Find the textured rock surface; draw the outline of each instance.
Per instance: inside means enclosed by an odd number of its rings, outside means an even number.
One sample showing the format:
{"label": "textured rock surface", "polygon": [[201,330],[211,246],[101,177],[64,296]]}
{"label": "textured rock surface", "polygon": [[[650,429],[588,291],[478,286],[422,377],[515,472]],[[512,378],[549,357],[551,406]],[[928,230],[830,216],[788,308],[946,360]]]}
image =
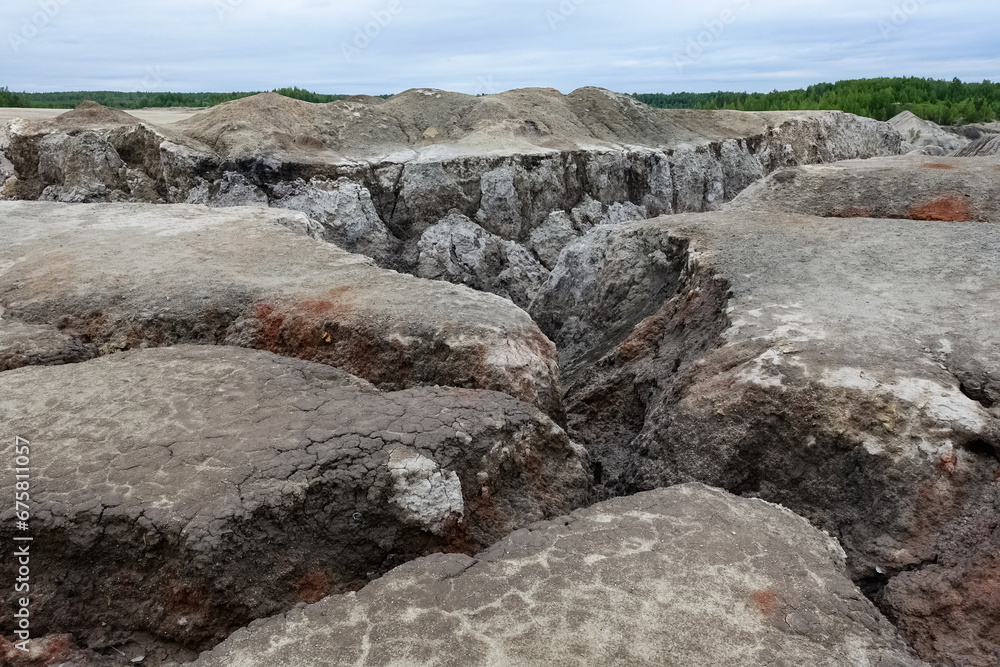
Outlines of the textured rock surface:
{"label": "textured rock surface", "polygon": [[[259,351],[219,346],[178,346],[166,349],[131,351],[75,365],[18,369],[0,374],[0,420],[6,433],[0,453],[13,461],[14,434],[30,440],[32,562],[45,563],[32,570],[32,632],[71,633],[94,648],[118,644],[138,631],[190,648],[206,648],[249,621],[359,586],[404,561],[438,551],[474,553],[521,526],[579,508],[589,495],[587,454],[536,408],[496,392],[434,387],[384,393],[341,370]],[[0,514],[0,538],[13,545],[13,509]],[[0,480],[0,490],[13,499],[13,474]],[[5,559],[4,577],[14,577],[15,560]],[[3,591],[0,602],[11,609],[15,593]],[[8,613],[0,625],[9,637],[13,621]]]}
{"label": "textured rock surface", "polygon": [[785,166],[900,153],[900,136],[890,125],[837,112],[755,112],[654,110],[627,96],[585,87],[566,96],[549,89],[525,89],[480,98],[434,90],[411,90],[384,101],[375,99],[311,104],[269,93],[213,107],[182,122],[161,127],[90,103],[55,119],[9,122],[0,135],[0,154],[8,156],[10,169],[0,160],[0,179],[11,170],[2,197],[83,201],[187,202],[221,206],[261,203],[302,211],[323,228],[322,237],[347,249],[372,256],[384,267],[413,272],[417,261],[416,246],[426,230],[455,210],[504,240],[528,246],[533,233],[557,212],[613,223],[675,212],[714,210],[769,172]]}
{"label": "textured rock surface", "polygon": [[926,155],[950,155],[969,145],[970,140],[963,135],[952,131],[934,123],[920,118],[909,111],[904,111],[888,121],[889,125],[898,131],[903,138],[905,152],[919,151]]}
{"label": "textured rock surface", "polygon": [[956,153],[955,155],[960,157],[995,156],[1000,156],[1000,136],[995,134],[991,135],[984,135]]}
{"label": "textured rock surface", "polygon": [[[566,402],[571,436],[589,448],[607,487],[625,493],[693,479],[785,504],[840,538],[849,556],[850,571],[930,661],[992,666],[999,643],[994,620],[1000,612],[995,555],[1000,505],[999,413],[1000,397],[1000,245],[991,225],[867,219],[839,220],[769,212],[733,212],[669,217],[594,232],[566,248],[534,315],[554,341],[599,341],[562,359],[569,372]],[[687,245],[687,263],[663,264],[649,259],[657,246],[669,258],[683,245]],[[617,319],[591,304],[603,296],[621,305]],[[674,294],[658,306],[647,294],[665,283]],[[624,338],[614,327],[619,321],[640,321]],[[588,339],[575,336],[580,330],[597,332]],[[581,286],[579,299],[564,284]],[[578,369],[576,360],[590,356],[590,363]]]}
{"label": "textured rock surface", "polygon": [[923,664],[911,656],[893,628],[843,574],[843,555],[836,542],[787,510],[755,500],[744,500],[698,485],[687,485],[608,502],[517,532],[476,557],[437,555],[406,564],[355,594],[333,597],[241,630],[193,664],[199,667],[261,667],[331,665],[419,665],[438,666],[534,665],[627,666],[675,664],[690,666],[838,665],[916,667]]}
{"label": "textured rock surface", "polygon": [[830,217],[872,217],[957,222],[1000,222],[1000,189],[996,186],[1000,175],[1000,158],[929,158],[920,155],[839,162],[828,165],[812,165],[781,170],[748,188],[729,205],[734,210],[774,210]]}
{"label": "textured rock surface", "polygon": [[418,244],[419,258],[415,274],[419,277],[460,283],[475,289],[504,296],[523,308],[527,308],[549,277],[549,273],[523,246],[490,233],[464,216],[453,214],[427,229]]}
{"label": "textured rock surface", "polygon": [[261,349],[341,367],[386,389],[432,384],[499,390],[535,404],[559,419],[561,391],[554,347],[525,313],[504,299],[443,283],[421,280],[378,268],[372,261],[305,236],[309,220],[300,213],[248,208],[212,209],[199,206],[105,205],[67,205],[32,202],[0,202],[0,217],[5,243],[0,246],[0,360],[7,368],[24,363],[53,363],[132,348],[187,343],[229,344]]}

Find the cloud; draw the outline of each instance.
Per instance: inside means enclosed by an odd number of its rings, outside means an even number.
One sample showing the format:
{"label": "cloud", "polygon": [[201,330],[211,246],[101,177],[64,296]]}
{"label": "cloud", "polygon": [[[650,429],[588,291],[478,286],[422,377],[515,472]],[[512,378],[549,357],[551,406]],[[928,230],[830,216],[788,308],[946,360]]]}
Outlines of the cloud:
{"label": "cloud", "polygon": [[586,84],[629,92],[735,90],[768,90],[855,77],[909,75],[977,80],[997,77],[1000,64],[992,31],[1000,16],[1000,7],[974,0],[845,0],[804,3],[788,0],[710,0],[700,3],[640,0],[345,0],[161,0],[7,0],[0,21],[0,84],[18,90],[100,89],[201,91],[257,90],[297,84],[320,92],[381,93],[426,86],[472,93],[527,86],[550,86],[566,92]]}

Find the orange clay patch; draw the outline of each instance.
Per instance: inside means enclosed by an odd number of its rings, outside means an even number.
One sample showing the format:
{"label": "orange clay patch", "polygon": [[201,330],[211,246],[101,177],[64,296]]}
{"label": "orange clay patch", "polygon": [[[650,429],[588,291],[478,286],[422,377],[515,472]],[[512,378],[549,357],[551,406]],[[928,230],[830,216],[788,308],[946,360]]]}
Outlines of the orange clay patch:
{"label": "orange clay patch", "polygon": [[777,597],[771,589],[765,589],[751,593],[750,598],[755,607],[763,614],[767,616],[773,616],[778,610],[780,605]]}
{"label": "orange clay patch", "polygon": [[913,220],[953,222],[968,222],[973,220],[969,203],[962,198],[954,197],[943,197],[930,203],[911,208],[907,217]]}
{"label": "orange clay patch", "polygon": [[327,595],[329,587],[326,574],[320,571],[314,571],[306,574],[298,583],[296,587],[296,597],[299,602],[304,602],[308,604],[316,603]]}
{"label": "orange clay patch", "polygon": [[955,168],[954,165],[945,164],[937,163],[929,163],[922,166],[925,168],[950,170]]}
{"label": "orange clay patch", "polygon": [[958,460],[957,455],[953,452],[942,452],[939,456],[938,466],[942,473],[949,475],[956,473]]}

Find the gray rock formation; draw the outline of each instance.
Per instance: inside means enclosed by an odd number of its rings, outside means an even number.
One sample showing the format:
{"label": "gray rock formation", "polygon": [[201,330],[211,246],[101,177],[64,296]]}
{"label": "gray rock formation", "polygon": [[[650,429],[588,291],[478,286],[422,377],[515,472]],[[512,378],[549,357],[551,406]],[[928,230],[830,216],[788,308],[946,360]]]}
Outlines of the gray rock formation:
{"label": "gray rock formation", "polygon": [[[384,267],[413,272],[419,257],[416,247],[426,230],[455,210],[502,239],[528,247],[532,235],[553,213],[577,211],[595,225],[596,207],[603,222],[615,223],[675,212],[716,210],[753,182],[780,167],[900,153],[900,137],[889,125],[837,112],[749,113],[651,109],[630,97],[586,87],[566,96],[547,89],[518,90],[482,98],[430,90],[407,91],[387,101],[349,100],[319,106],[269,93],[224,104],[164,128],[91,103],[54,119],[9,122],[0,134],[2,197],[13,199],[195,203],[222,206],[262,203],[302,211],[323,227],[322,237],[346,249],[372,256]],[[560,249],[550,247],[544,252],[550,257]],[[548,236],[547,247],[562,236]]]}
{"label": "gray rock formation", "polygon": [[304,212],[311,219],[319,222],[322,230],[319,237],[351,252],[357,252],[372,257],[382,265],[392,265],[398,244],[380,219],[372,201],[370,192],[362,186],[346,178],[341,178],[334,182],[315,176],[307,183],[301,179],[277,184],[272,188],[273,205],[280,208]]}
{"label": "gray rock formation", "polygon": [[973,157],[1000,156],[1000,135],[993,134],[991,135],[984,135],[956,153],[956,157]]}
{"label": "gray rock formation", "polygon": [[[585,503],[590,489],[587,454],[536,408],[497,392],[432,387],[385,393],[335,368],[257,351],[221,346],[179,346],[166,349],[133,351],[74,365],[0,372],[0,421],[7,432],[0,453],[13,462],[15,433],[30,442],[32,552],[40,565],[32,570],[32,627],[39,636],[47,631],[71,633],[94,649],[117,644],[141,632],[190,648],[207,648],[250,621],[359,586],[406,560],[439,551],[475,553],[522,526],[566,513]],[[0,539],[11,545],[15,532],[13,504],[0,514]],[[4,475],[0,491],[14,498],[14,476]],[[11,609],[17,596],[12,589],[0,592],[0,603]],[[0,623],[4,636],[11,636],[14,621],[9,613]],[[6,558],[2,570],[12,578],[16,562]]]}
{"label": "gray rock formation", "polygon": [[743,191],[729,206],[731,210],[774,210],[829,217],[865,217],[907,219],[952,222],[1000,222],[1000,190],[996,186],[1000,162],[999,158],[929,158],[918,155],[839,162],[828,165],[811,165],[780,170]]}
{"label": "gray rock formation", "polygon": [[549,272],[521,245],[490,233],[461,214],[453,214],[427,229],[423,234],[418,245],[419,258],[415,273],[419,277],[459,283],[478,290],[494,293],[507,298],[526,309],[549,277]]}
{"label": "gray rock formation", "polygon": [[920,118],[909,111],[904,111],[887,122],[898,131],[903,138],[905,152],[917,152],[926,155],[950,155],[969,145],[970,140],[964,136],[934,123]]}
{"label": "gray rock formation", "polygon": [[561,395],[555,348],[523,311],[502,298],[443,283],[426,281],[378,268],[371,260],[306,237],[310,222],[303,213],[255,208],[216,209],[182,205],[69,205],[32,202],[0,202],[5,242],[0,249],[0,362],[9,367],[23,363],[53,363],[129,349],[185,343],[224,344],[256,348],[340,367],[387,390],[432,384],[499,390],[535,404],[559,420]]}
{"label": "gray rock formation", "polygon": [[[998,493],[996,484],[1000,446],[1000,280],[1000,248],[991,224],[818,218],[794,214],[737,211],[672,217],[596,230],[567,247],[532,312],[545,332],[561,346],[571,436],[589,449],[608,488],[622,494],[695,480],[782,503],[840,538],[848,554],[851,574],[930,661],[989,666],[1000,643],[993,620],[1000,609],[995,593]],[[667,261],[652,258],[657,249]]]}
{"label": "gray rock formation", "polygon": [[787,510],[756,500],[744,500],[698,485],[686,485],[611,501],[517,532],[478,556],[438,555],[408,563],[353,595],[335,596],[241,630],[193,664],[197,667],[255,667],[416,664],[431,666],[539,665],[620,666],[675,664],[689,666],[839,665],[917,667],[924,664],[914,658],[891,626],[844,575],[842,552],[836,542]]}

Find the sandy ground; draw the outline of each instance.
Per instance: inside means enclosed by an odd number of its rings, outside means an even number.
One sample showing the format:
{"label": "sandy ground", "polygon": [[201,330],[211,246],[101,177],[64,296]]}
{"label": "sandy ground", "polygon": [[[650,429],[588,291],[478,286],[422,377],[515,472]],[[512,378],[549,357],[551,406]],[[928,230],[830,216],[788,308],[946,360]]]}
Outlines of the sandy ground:
{"label": "sandy ground", "polygon": [[[175,108],[153,108],[127,111],[127,113],[143,121],[159,125],[174,123],[185,120],[205,109],[195,108],[173,107]],[[0,124],[15,118],[22,118],[32,120],[41,120],[53,118],[69,110],[66,109],[43,109],[21,108],[8,108],[0,107]]]}

